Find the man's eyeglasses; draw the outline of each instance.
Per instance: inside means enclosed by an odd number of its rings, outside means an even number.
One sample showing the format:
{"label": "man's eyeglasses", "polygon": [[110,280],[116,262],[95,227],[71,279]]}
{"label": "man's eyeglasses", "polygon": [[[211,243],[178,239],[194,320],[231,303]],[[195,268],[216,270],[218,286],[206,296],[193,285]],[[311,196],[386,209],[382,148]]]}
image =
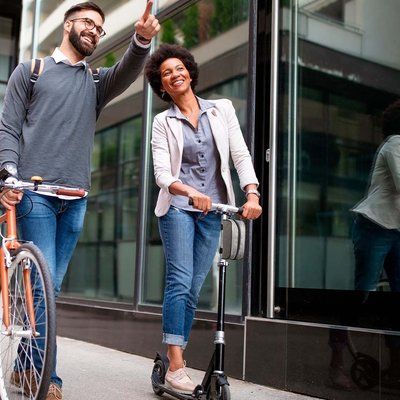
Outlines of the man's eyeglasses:
{"label": "man's eyeglasses", "polygon": [[77,18],[69,20],[72,22],[77,21],[83,21],[86,29],[91,30],[96,27],[96,31],[99,37],[102,38],[106,35],[106,33],[102,27],[95,24],[95,23],[92,19],[88,18]]}

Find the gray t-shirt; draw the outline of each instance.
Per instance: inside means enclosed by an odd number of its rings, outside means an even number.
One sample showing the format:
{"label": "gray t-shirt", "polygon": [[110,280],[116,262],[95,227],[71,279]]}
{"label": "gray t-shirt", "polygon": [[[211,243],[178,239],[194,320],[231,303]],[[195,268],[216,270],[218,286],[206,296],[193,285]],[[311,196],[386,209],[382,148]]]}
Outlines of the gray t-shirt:
{"label": "gray t-shirt", "polygon": [[78,67],[56,62],[50,57],[45,58],[43,71],[33,88],[32,95],[29,103],[30,74],[31,62],[21,63],[14,71],[10,78],[6,92],[2,117],[0,123],[0,167],[10,163],[17,168],[20,179],[28,180],[34,175],[40,175],[46,182],[90,189],[91,170],[90,165],[96,121],[101,111],[107,103],[127,89],[140,73],[149,50],[139,46],[132,40],[122,59],[111,68],[101,68],[99,74],[100,80],[96,85],[88,67],[84,65]]}
{"label": "gray t-shirt", "polygon": [[375,160],[371,177],[371,182],[368,191],[367,196],[351,210],[362,215],[385,228],[390,229],[400,229],[400,135],[390,135],[383,143],[378,150]]}

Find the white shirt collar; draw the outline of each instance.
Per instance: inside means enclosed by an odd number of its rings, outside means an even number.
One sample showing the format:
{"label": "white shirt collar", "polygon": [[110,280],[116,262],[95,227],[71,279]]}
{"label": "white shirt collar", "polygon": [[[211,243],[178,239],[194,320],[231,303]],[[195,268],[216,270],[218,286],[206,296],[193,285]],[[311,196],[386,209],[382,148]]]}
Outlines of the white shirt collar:
{"label": "white shirt collar", "polygon": [[85,68],[87,67],[87,63],[85,59],[82,60],[77,62],[78,63],[72,64],[71,62],[65,54],[57,47],[56,48],[51,56],[57,64],[59,63],[63,63],[71,66],[76,67],[84,66]]}

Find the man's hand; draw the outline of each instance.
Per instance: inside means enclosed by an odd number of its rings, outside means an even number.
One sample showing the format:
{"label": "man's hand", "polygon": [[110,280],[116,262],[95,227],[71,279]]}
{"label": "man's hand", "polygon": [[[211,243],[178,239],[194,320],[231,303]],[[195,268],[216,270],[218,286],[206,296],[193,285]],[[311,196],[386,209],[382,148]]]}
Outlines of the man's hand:
{"label": "man's hand", "polygon": [[135,25],[136,35],[137,33],[138,40],[143,41],[143,39],[149,43],[154,36],[159,32],[161,28],[159,23],[155,16],[151,14],[150,15],[153,4],[153,0],[149,0],[144,13],[140,19]]}
{"label": "man's hand", "polygon": [[23,192],[7,189],[4,190],[4,191],[0,193],[0,202],[5,208],[9,210],[14,206],[20,202],[23,196]]}

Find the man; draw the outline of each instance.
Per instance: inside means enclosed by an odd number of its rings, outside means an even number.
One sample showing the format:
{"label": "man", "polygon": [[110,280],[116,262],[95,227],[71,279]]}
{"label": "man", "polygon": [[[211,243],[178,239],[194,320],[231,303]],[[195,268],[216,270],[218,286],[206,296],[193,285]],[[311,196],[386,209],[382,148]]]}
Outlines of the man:
{"label": "man", "polygon": [[[127,50],[121,60],[111,68],[102,68],[93,75],[84,58],[91,55],[104,35],[103,25],[105,18],[102,9],[91,1],[77,4],[65,12],[62,43],[51,56],[44,59],[43,71],[34,85],[30,82],[31,74],[31,62],[22,63],[15,70],[10,78],[6,93],[3,114],[0,123],[0,168],[5,168],[14,176],[27,181],[34,175],[42,176],[46,182],[90,189],[90,162],[96,121],[101,111],[107,103],[127,89],[140,73],[149,50],[151,40],[161,29],[156,18],[150,14],[152,5],[150,0],[142,17],[135,25],[135,33]],[[68,200],[31,193],[27,196],[19,192],[8,191],[1,194],[1,204],[7,208],[16,204],[19,215],[19,228],[23,240],[32,241],[41,249],[48,263],[53,280],[55,295],[59,294],[62,282],[82,228],[87,198]],[[62,399],[62,381],[57,375],[55,361],[47,400]],[[28,372],[15,370],[12,377],[16,385],[21,382],[21,375]]]}

